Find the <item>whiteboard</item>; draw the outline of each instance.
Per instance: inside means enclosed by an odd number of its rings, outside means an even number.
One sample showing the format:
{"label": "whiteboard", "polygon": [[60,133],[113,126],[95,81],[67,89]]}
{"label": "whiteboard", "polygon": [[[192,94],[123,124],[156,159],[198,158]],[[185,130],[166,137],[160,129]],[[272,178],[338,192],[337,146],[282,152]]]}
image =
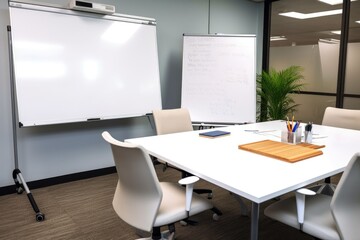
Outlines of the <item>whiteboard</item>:
{"label": "whiteboard", "polygon": [[161,109],[161,94],[158,59],[156,31],[156,22],[152,21],[115,16],[78,12],[72,10],[18,3],[10,4],[10,12],[13,64],[16,87],[16,94],[18,114],[20,125],[27,126],[42,125],[104,119],[110,119],[145,115],[155,109]]}
{"label": "whiteboard", "polygon": [[229,123],[247,123],[256,121],[256,37],[252,35],[184,35],[183,42],[182,90],[181,99],[181,106],[189,109],[191,116],[192,122]]}

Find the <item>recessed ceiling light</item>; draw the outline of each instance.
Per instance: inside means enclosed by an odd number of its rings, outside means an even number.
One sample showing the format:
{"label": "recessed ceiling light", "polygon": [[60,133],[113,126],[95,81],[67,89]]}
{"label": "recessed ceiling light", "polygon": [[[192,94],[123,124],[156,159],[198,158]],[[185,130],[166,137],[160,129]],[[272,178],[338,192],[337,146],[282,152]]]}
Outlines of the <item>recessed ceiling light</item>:
{"label": "recessed ceiling light", "polygon": [[319,42],[327,43],[332,44],[337,44],[341,41],[340,40],[331,38],[327,38],[325,39],[319,39]]}
{"label": "recessed ceiling light", "polygon": [[331,33],[339,35],[341,35],[341,30],[337,30],[335,31],[331,31]]}
{"label": "recessed ceiling light", "polygon": [[280,15],[293,18],[300,19],[306,19],[320,17],[333,15],[340,14],[342,13],[342,9],[335,9],[337,10],[323,11],[322,12],[306,13],[307,14],[296,12],[291,12],[279,13],[279,15]]}
{"label": "recessed ceiling light", "polygon": [[270,41],[275,41],[286,40],[288,39],[284,36],[271,36],[270,39]]}
{"label": "recessed ceiling light", "polygon": [[[327,4],[332,5],[342,4],[343,2],[343,0],[319,0],[317,1],[323,2]],[[356,0],[351,0],[352,2],[354,1],[358,1]]]}

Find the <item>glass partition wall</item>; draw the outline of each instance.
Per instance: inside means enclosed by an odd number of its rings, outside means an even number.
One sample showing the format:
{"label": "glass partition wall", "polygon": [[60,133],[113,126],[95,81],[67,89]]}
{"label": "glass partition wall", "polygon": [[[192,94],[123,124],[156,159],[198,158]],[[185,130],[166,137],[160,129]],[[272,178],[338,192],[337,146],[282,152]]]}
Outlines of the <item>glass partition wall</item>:
{"label": "glass partition wall", "polygon": [[344,105],[343,103],[344,108],[355,109],[360,109],[360,69],[359,65],[360,59],[360,1],[352,1],[350,6],[349,30],[348,34],[347,55],[345,77],[345,84]]}
{"label": "glass partition wall", "polygon": [[[321,123],[324,111],[327,106],[360,109],[360,69],[357,65],[360,59],[360,22],[360,14],[359,1],[348,1],[350,12],[348,38],[345,39],[347,43],[346,62],[338,62],[341,57],[340,42],[345,40],[342,37],[342,24],[344,16],[343,4],[342,0],[280,0],[272,2],[271,9],[269,68],[281,70],[293,65],[302,66],[305,86],[300,94],[293,94],[295,102],[300,104],[295,116],[303,122],[311,121],[315,123]],[[346,65],[346,79],[340,75],[342,67]],[[345,90],[339,89],[339,80],[343,85]],[[339,106],[339,97],[342,101]]]}

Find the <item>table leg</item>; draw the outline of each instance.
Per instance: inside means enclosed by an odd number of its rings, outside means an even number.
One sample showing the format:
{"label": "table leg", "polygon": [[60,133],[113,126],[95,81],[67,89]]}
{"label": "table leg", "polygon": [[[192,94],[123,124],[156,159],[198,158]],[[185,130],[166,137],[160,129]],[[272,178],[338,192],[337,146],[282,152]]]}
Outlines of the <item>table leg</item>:
{"label": "table leg", "polygon": [[237,201],[240,205],[241,213],[242,216],[250,216],[250,211],[247,206],[243,200],[239,195],[235,194],[234,194],[230,192],[231,196],[232,194],[233,196]]}
{"label": "table leg", "polygon": [[259,219],[259,214],[260,204],[258,203],[252,202],[251,222],[251,240],[256,240],[258,239],[258,235]]}

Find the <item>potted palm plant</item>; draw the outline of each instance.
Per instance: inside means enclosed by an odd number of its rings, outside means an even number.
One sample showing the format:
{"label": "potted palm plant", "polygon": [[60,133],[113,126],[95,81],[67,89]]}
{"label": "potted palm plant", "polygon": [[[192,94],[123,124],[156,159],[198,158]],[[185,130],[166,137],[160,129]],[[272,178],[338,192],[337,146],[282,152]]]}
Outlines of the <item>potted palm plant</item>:
{"label": "potted palm plant", "polygon": [[303,88],[304,84],[302,81],[303,80],[302,69],[300,66],[291,66],[283,70],[278,71],[274,69],[270,69],[269,72],[264,71],[257,76],[257,93],[259,97],[260,105],[259,120],[261,121],[274,120],[285,119],[288,114],[294,112],[299,104],[295,103],[290,94],[293,93],[297,93]]}

